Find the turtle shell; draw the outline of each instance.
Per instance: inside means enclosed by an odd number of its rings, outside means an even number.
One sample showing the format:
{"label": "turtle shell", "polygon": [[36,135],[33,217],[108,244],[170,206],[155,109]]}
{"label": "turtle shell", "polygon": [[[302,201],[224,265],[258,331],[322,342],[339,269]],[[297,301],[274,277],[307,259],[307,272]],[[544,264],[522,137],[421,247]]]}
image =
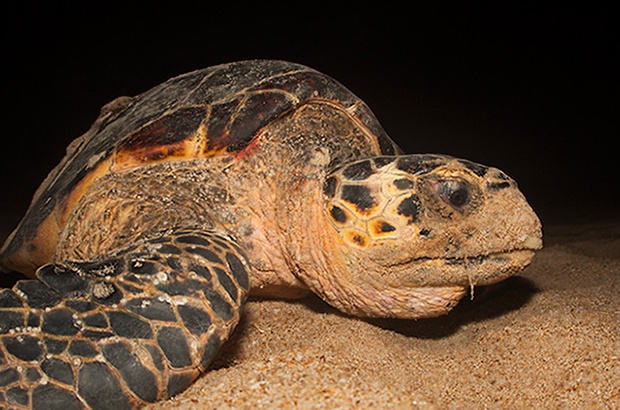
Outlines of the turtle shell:
{"label": "turtle shell", "polygon": [[[2,265],[30,274],[52,255],[59,236],[70,213],[81,196],[96,179],[108,173],[164,161],[188,160],[217,155],[237,155],[245,150],[264,126],[311,99],[322,99],[337,103],[359,119],[377,139],[378,144],[383,154],[390,155],[398,151],[367,106],[356,96],[332,78],[304,66],[281,61],[256,60],[225,64],[191,72],[171,79],[134,98],[124,97],[116,100],[104,107],[100,116],[89,131],[70,145],[63,160],[49,175],[37,191],[23,220],[4,245],[0,255]],[[29,260],[25,267],[23,261],[26,253]]]}

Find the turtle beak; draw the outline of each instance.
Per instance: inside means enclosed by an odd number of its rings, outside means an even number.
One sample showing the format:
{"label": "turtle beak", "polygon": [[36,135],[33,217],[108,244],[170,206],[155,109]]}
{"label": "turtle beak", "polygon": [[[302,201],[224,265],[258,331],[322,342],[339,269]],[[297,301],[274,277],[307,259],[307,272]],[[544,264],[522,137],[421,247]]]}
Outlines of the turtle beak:
{"label": "turtle beak", "polygon": [[542,235],[539,230],[539,233],[536,235],[528,235],[523,242],[524,249],[537,250],[542,248],[543,246]]}

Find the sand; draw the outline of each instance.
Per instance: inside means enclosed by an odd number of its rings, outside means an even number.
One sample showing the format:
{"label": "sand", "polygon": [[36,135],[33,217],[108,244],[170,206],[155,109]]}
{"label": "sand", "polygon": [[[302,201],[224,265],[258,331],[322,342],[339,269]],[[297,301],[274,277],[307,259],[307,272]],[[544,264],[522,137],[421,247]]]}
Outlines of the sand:
{"label": "sand", "polygon": [[474,300],[466,299],[446,317],[415,321],[393,320],[366,321],[344,316],[315,297],[296,302],[255,300],[249,303],[239,328],[213,364],[212,370],[199,379],[191,388],[171,400],[153,405],[148,409],[218,409],[279,408],[320,409],[377,408],[436,409],[529,408],[607,409],[620,408],[620,224],[580,224],[569,226],[552,226],[545,229],[546,246],[522,274],[490,287],[476,289]]}
{"label": "sand", "polygon": [[397,320],[362,320],[345,316],[315,297],[293,302],[270,300],[253,300],[248,303],[243,320],[208,372],[186,391],[168,401],[150,405],[149,409],[387,409],[514,409],[518,408],[609,409],[620,408],[620,223],[556,225],[545,228],[545,247],[522,274],[487,288],[476,288],[474,298],[463,300],[449,316],[415,321]]}

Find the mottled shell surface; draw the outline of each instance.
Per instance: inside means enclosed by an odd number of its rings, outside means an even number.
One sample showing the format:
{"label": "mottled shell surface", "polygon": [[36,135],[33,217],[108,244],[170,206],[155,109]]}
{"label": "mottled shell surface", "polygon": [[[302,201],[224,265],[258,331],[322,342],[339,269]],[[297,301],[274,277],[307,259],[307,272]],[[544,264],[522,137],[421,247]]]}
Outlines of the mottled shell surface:
{"label": "mottled shell surface", "polygon": [[[5,256],[15,253],[26,243],[32,248],[44,243],[55,244],[50,239],[58,236],[74,206],[87,189],[100,177],[107,174],[166,161],[184,161],[218,155],[230,156],[232,161],[241,156],[252,155],[252,145],[258,143],[256,136],[265,126],[299,107],[310,100],[326,100],[340,106],[356,118],[374,135],[383,154],[390,155],[398,152],[398,148],[389,138],[367,106],[356,96],[332,78],[304,66],[281,61],[254,60],[221,65],[192,72],[171,79],[135,97],[121,97],[103,108],[100,116],[90,130],[71,144],[64,159],[49,175],[35,194],[31,205],[21,223],[6,243],[2,252]],[[50,254],[50,249],[40,249],[41,253]],[[36,236],[44,236],[45,240],[36,240]],[[27,249],[31,253],[37,253],[37,249]]]}

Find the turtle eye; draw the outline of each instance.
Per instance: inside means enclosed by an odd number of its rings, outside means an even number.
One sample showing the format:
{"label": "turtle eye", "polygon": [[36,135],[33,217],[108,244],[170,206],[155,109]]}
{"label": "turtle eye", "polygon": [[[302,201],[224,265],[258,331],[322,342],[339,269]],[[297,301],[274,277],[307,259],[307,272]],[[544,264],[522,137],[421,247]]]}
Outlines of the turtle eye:
{"label": "turtle eye", "polygon": [[458,180],[444,180],[439,182],[438,189],[439,196],[445,203],[458,210],[462,209],[468,202],[470,197],[468,188],[466,184]]}

